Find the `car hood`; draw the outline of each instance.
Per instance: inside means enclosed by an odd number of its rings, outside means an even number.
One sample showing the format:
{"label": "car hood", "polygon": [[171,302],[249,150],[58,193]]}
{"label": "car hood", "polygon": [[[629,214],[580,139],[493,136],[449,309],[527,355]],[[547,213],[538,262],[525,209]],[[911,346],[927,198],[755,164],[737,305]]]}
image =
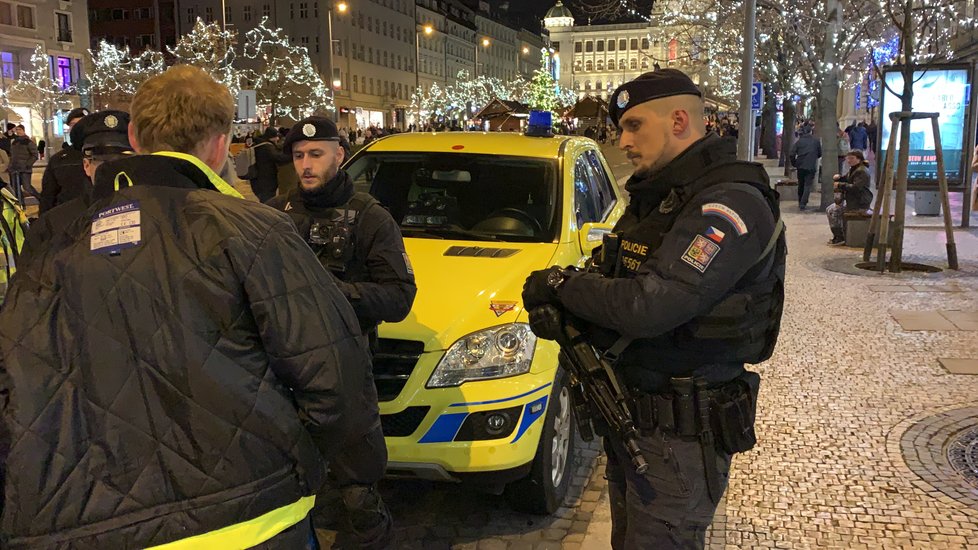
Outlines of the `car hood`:
{"label": "car hood", "polygon": [[557,249],[556,243],[506,243],[461,241],[434,239],[404,238],[405,245],[414,273],[418,290],[411,312],[406,319],[398,323],[385,323],[380,326],[380,337],[423,341],[425,351],[445,350],[460,337],[488,327],[525,320],[522,310],[521,292],[527,275],[532,271],[549,267]]}

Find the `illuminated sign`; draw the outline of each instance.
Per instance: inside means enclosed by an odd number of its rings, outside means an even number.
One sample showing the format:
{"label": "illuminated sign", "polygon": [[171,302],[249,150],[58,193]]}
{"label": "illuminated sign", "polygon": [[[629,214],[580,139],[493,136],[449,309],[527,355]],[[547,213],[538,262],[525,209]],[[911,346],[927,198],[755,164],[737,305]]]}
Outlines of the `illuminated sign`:
{"label": "illuminated sign", "polygon": [[[970,99],[971,71],[968,65],[936,65],[914,72],[912,112],[939,113],[939,123],[946,176],[950,187],[963,188],[964,163],[967,156],[966,143],[968,131],[968,108]],[[936,188],[937,180],[936,150],[931,119],[911,120],[911,127],[908,173],[908,185],[911,190],[932,190]],[[885,86],[882,95],[882,106],[880,110],[880,125],[881,137],[879,141],[878,173],[881,173],[891,128],[889,113],[901,110],[901,99],[893,93],[903,91],[903,76],[896,67],[887,67],[884,72]],[[896,145],[897,159],[900,145],[898,135]]]}

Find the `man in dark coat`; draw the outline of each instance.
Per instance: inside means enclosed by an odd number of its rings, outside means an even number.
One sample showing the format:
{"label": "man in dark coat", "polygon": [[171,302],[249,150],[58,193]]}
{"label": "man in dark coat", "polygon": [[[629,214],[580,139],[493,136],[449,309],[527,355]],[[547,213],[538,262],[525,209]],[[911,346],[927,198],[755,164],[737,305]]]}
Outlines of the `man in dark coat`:
{"label": "man in dark coat", "polygon": [[[621,127],[620,146],[637,169],[626,185],[631,201],[615,228],[621,248],[602,274],[555,267],[529,275],[522,295],[534,333],[551,340],[557,335],[539,322],[541,312],[556,309],[566,321],[582,328],[598,346],[619,359],[611,365],[630,396],[628,404],[639,430],[633,450],[644,457],[648,470],[635,469],[619,432],[604,433],[612,522],[611,545],[615,550],[703,548],[706,530],[726,487],[732,455],[753,447],[753,408],[760,378],[743,367],[769,358],[776,340],[783,302],[785,245],[777,200],[762,166],[740,162],[719,148],[720,137],[705,135],[701,92],[685,74],[671,68],[645,74],[617,88],[611,99],[611,118]],[[599,344],[596,338],[611,333],[614,344]]]}
{"label": "man in dark coat", "polygon": [[819,139],[813,136],[812,127],[804,124],[800,129],[799,139],[792,145],[789,155],[792,165],[797,168],[798,183],[799,209],[803,211],[807,209],[807,205],[814,179],[822,153],[821,143]]}
{"label": "man in dark coat", "polygon": [[256,176],[251,182],[252,189],[259,201],[264,203],[275,196],[278,185],[278,174],[280,166],[288,163],[290,159],[288,155],[281,152],[277,146],[281,138],[278,130],[270,126],[264,133],[261,139],[254,146]]}
{"label": "man in dark coat", "polygon": [[[39,199],[39,215],[42,216],[56,206],[64,203],[82,194],[87,187],[91,185],[83,167],[83,156],[78,144],[73,144],[66,140],[61,150],[51,157],[42,177],[42,186]],[[90,112],[84,108],[75,108],[68,113],[66,121],[69,129],[68,133],[69,137],[72,128]]]}
{"label": "man in dark coat", "polygon": [[[283,150],[292,156],[300,181],[296,189],[287,196],[276,196],[267,203],[288,214],[296,224],[300,235],[305,236],[322,263],[336,279],[337,284],[356,312],[362,331],[369,340],[376,340],[378,323],[400,321],[409,314],[416,292],[415,282],[398,226],[386,209],[367,193],[355,193],[352,181],[346,172],[339,169],[345,155],[335,123],[325,117],[313,116],[296,123],[285,139]],[[386,468],[387,452],[379,415],[376,389],[369,371],[365,380],[361,405],[366,415],[364,424],[351,433],[352,438],[331,464],[331,469],[341,493],[350,525],[349,534],[359,549],[377,549],[389,547],[393,533],[390,515],[376,488]]]}
{"label": "man in dark coat", "polygon": [[0,317],[0,399],[4,423],[0,447],[10,451],[2,458],[8,472],[1,528],[6,548],[145,548],[179,542],[182,548],[309,548],[312,532],[308,515],[325,475],[325,460],[336,454],[358,415],[356,400],[370,362],[354,312],[285,215],[242,198],[213,172],[224,163],[235,104],[228,90],[198,68],[180,64],[145,82],[134,96],[129,134],[140,155],[104,164],[98,170],[90,208],[17,271]]}
{"label": "man in dark coat", "polygon": [[33,139],[27,135],[24,125],[16,125],[11,141],[10,162],[11,189],[20,203],[24,204],[24,194],[37,197],[38,193],[31,183],[33,168],[38,159],[38,151],[37,146]]}

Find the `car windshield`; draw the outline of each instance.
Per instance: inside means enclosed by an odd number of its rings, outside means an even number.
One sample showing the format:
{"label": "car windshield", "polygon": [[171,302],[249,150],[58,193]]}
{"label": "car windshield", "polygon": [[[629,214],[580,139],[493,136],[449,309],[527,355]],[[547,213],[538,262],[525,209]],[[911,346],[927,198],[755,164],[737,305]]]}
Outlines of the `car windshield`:
{"label": "car windshield", "polygon": [[480,154],[368,152],[354,158],[345,168],[353,180],[357,191],[369,192],[387,208],[400,226],[405,237],[491,241],[528,242],[551,242],[557,239],[560,222],[558,169],[556,160]]}

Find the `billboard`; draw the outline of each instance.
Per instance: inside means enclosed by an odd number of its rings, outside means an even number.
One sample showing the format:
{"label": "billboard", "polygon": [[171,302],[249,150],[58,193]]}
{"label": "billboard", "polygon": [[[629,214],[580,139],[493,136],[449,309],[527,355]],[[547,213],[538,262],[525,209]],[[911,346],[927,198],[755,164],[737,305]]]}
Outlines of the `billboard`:
{"label": "billboard", "polygon": [[[967,65],[934,65],[914,72],[913,95],[913,112],[939,112],[939,122],[946,175],[949,187],[964,190],[965,161],[971,149],[967,149],[968,119],[971,79],[971,68]],[[911,120],[911,129],[908,174],[908,188],[912,190],[937,190],[936,148],[930,119]],[[891,128],[889,113],[901,110],[901,99],[892,91],[901,92],[903,87],[903,77],[898,67],[886,67],[884,71],[885,86],[882,91],[879,128],[880,132],[877,174],[882,171]],[[898,135],[896,149],[898,155],[900,144]]]}

